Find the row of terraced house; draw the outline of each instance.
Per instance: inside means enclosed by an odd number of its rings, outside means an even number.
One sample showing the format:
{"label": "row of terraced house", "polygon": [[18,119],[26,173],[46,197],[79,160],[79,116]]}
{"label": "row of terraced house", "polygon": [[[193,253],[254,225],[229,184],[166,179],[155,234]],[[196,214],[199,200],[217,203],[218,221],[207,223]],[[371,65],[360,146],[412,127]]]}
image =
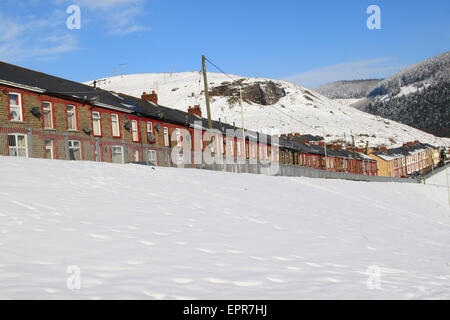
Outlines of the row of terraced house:
{"label": "row of terraced house", "polygon": [[[188,146],[193,153],[184,157],[194,158],[195,154],[205,149],[212,138],[212,152],[224,158],[237,160],[231,166],[231,171],[247,172],[241,168],[248,162],[265,163],[274,162],[285,165],[309,167],[315,169],[374,176],[381,175],[379,162],[384,161],[379,153],[374,156],[365,154],[359,150],[341,150],[320,145],[299,139],[297,134],[275,137],[245,129],[245,138],[240,128],[219,121],[212,121],[214,132],[210,139],[207,133],[208,121],[203,117],[199,106],[189,107],[186,112],[159,105],[156,92],[144,93],[138,98],[120,93],[116,93],[38,72],[0,62],[0,155],[19,156],[54,159],[102,161],[118,163],[143,162],[160,166],[182,166],[186,163],[193,167],[200,166],[195,160],[175,162],[173,158],[173,149]],[[407,176],[402,173],[391,176],[400,177]],[[428,162],[420,166],[428,166]]]}

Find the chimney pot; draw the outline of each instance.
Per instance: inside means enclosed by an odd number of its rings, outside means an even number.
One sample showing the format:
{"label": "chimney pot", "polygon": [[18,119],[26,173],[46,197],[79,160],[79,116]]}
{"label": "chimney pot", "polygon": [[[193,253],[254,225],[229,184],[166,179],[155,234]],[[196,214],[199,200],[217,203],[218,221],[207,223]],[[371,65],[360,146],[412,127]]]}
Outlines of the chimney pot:
{"label": "chimney pot", "polygon": [[200,106],[201,105],[196,105],[193,107],[189,106],[188,111],[189,114],[195,115],[201,118],[202,116],[202,112]]}
{"label": "chimney pot", "polygon": [[151,94],[148,94],[145,92],[144,91],[141,97],[142,100],[149,101],[153,102],[154,104],[158,104],[158,97],[155,91],[153,89]]}

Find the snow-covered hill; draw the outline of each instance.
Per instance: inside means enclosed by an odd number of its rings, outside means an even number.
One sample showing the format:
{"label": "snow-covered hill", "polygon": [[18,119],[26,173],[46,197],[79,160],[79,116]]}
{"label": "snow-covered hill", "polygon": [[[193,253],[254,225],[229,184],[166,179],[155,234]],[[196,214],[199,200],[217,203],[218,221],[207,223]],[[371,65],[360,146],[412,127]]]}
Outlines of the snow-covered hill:
{"label": "snow-covered hill", "polygon": [[[371,183],[318,179],[277,177],[195,170],[100,163],[0,157],[0,299],[429,299],[450,299],[450,223],[446,188],[419,184]],[[80,289],[76,290],[76,279],[80,279]]]}
{"label": "snow-covered hill", "polygon": [[[208,73],[209,88],[213,92],[212,111],[212,117],[216,120],[220,119],[231,124],[235,122],[237,126],[241,126],[241,112],[238,102],[238,84],[244,88],[247,99],[243,105],[245,116],[245,126],[250,129],[272,133],[285,133],[298,132],[305,134],[321,135],[324,127],[328,142],[347,139],[351,143],[351,133],[355,135],[357,145],[363,146],[368,140],[372,146],[382,145],[396,146],[409,141],[418,140],[437,145],[450,145],[450,140],[438,139],[431,135],[404,125],[362,112],[338,103],[304,87],[289,82],[269,79],[245,78],[232,75],[233,80],[220,73]],[[101,79],[96,83],[99,87],[140,97],[144,91],[157,90],[160,104],[186,111],[188,106],[199,104],[206,117],[206,110],[203,93],[203,80],[200,72],[186,72],[166,74],[139,74],[119,76]]]}
{"label": "snow-covered hill", "polygon": [[349,99],[361,99],[366,97],[378,84],[383,79],[369,79],[367,80],[362,80],[340,81],[325,84],[315,88],[313,88],[315,91],[331,99],[340,99],[344,100]]}
{"label": "snow-covered hill", "polygon": [[380,82],[371,92],[366,100],[358,105],[362,110],[415,127],[440,136],[450,137],[450,52],[445,53],[431,58],[409,67]]}

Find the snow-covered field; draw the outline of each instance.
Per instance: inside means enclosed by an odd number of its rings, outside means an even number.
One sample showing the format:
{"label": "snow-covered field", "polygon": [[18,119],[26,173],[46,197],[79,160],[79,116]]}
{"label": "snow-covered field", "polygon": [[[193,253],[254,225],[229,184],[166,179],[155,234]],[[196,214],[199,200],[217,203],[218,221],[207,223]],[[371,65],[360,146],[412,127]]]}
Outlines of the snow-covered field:
{"label": "snow-covered field", "polygon": [[[243,103],[245,118],[245,126],[250,129],[265,132],[270,134],[299,132],[305,134],[322,135],[324,130],[328,141],[343,140],[352,143],[351,134],[355,135],[355,143],[360,146],[365,146],[367,141],[373,146],[383,145],[390,146],[400,146],[404,143],[417,140],[439,146],[450,146],[450,139],[437,138],[432,135],[411,127],[373,115],[369,114],[327,98],[312,90],[290,82],[270,79],[248,78],[232,75],[233,80],[244,79],[244,84],[272,81],[280,85],[288,93],[273,105],[265,106],[257,104]],[[168,107],[186,111],[189,106],[200,105],[204,116],[207,114],[205,100],[203,93],[204,85],[201,72],[184,72],[182,73],[134,74],[100,79],[97,84],[101,88],[140,97],[144,91],[149,92],[156,89],[159,99],[159,103]],[[225,97],[214,96],[212,100],[211,107],[212,118],[232,124],[241,125],[241,110],[238,104],[230,104]],[[228,77],[220,73],[208,73],[209,88],[218,87],[224,82],[231,82]],[[86,83],[92,85],[92,80]]]}
{"label": "snow-covered field", "polygon": [[[188,169],[160,168],[87,162],[72,162],[0,157],[0,299],[97,299],[101,298],[176,299],[344,299],[437,299],[450,298],[450,213],[445,188],[418,184],[370,183],[330,180],[244,175]],[[71,291],[65,283],[78,275],[68,266],[77,266],[81,272],[81,289]]]}

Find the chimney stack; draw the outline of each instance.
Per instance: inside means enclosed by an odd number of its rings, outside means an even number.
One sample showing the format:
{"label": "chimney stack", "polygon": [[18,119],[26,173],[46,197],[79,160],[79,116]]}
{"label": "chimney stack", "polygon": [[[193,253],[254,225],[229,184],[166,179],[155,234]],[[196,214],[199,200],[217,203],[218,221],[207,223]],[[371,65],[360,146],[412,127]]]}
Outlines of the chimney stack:
{"label": "chimney stack", "polygon": [[158,97],[155,91],[153,90],[152,89],[152,93],[148,94],[145,92],[142,94],[141,99],[147,101],[153,102],[154,104],[158,104]]}
{"label": "chimney stack", "polygon": [[202,116],[202,112],[200,106],[201,105],[194,105],[193,107],[189,106],[188,111],[189,114],[195,115],[201,118]]}

